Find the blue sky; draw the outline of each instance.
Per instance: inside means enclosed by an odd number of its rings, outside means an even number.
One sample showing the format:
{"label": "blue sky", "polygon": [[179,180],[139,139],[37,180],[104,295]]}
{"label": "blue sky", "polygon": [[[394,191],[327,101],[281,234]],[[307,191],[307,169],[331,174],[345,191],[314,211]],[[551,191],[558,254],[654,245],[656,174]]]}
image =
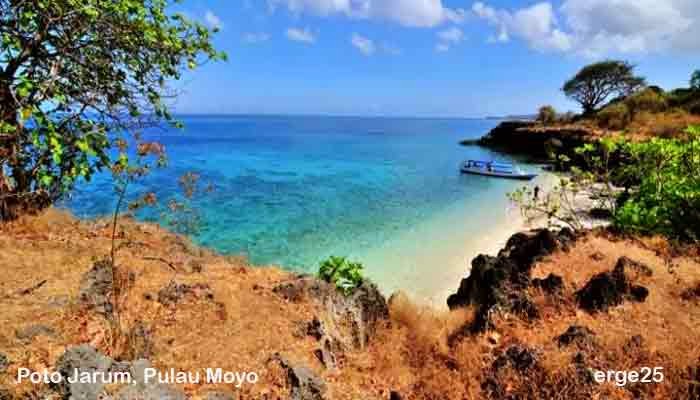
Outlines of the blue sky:
{"label": "blue sky", "polygon": [[692,71],[700,66],[700,0],[564,0],[542,1],[490,0],[480,2],[457,0],[187,0],[177,7],[191,17],[221,29],[215,38],[216,47],[229,53],[229,62],[207,65],[188,75],[180,85],[184,91],[176,105],[177,111],[188,113],[251,113],[469,117],[533,112],[541,104],[549,103],[561,110],[576,110],[576,105],[568,101],[559,90],[565,79],[586,63],[606,58],[624,58],[637,64],[639,73],[665,88],[685,86]]}

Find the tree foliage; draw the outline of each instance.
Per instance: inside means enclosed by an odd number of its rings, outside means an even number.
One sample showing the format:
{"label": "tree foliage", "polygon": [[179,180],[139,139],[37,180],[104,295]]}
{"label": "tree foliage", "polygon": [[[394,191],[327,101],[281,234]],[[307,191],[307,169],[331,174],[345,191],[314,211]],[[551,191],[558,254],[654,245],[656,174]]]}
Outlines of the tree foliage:
{"label": "tree foliage", "polygon": [[537,117],[537,121],[542,123],[546,125],[553,124],[557,119],[557,113],[554,107],[550,105],[545,105],[540,107],[538,111]]}
{"label": "tree foliage", "polygon": [[146,127],[165,122],[177,124],[168,111],[169,101],[176,93],[168,88],[168,82],[179,79],[184,68],[194,68],[208,60],[225,58],[224,54],[216,52],[211,43],[211,32],[201,24],[189,20],[182,15],[168,12],[169,1],[161,0],[0,0],[0,221],[14,218],[19,214],[49,205],[67,193],[79,179],[89,180],[94,173],[116,163],[124,165],[129,163],[129,151],[114,146],[119,139],[138,145],[139,135],[131,136]]}
{"label": "tree foliage", "polygon": [[588,65],[584,67],[573,77],[565,83],[562,90],[568,97],[581,104],[584,114],[589,114],[593,113],[610,98],[615,97],[628,96],[644,85],[645,79],[634,75],[634,66],[628,62],[609,60]]}
{"label": "tree foliage", "polygon": [[638,182],[625,198],[620,199],[622,204],[615,214],[615,224],[624,230],[645,233],[658,233],[685,241],[700,241],[700,127],[692,127],[687,130],[688,137],[671,139],[654,138],[648,141],[639,143],[626,143],[624,151],[629,160],[622,167],[623,174],[629,177],[628,182],[635,178]]}
{"label": "tree foliage", "polygon": [[642,142],[629,141],[623,137],[607,138],[579,147],[577,151],[584,161],[579,167],[573,167],[570,176],[561,179],[559,184],[543,195],[534,196],[532,189],[525,187],[510,194],[510,198],[519,205],[522,212],[530,219],[543,217],[552,222],[565,224],[575,229],[586,227],[586,216],[576,199],[594,199],[594,208],[611,216],[613,225],[621,231],[646,234],[661,234],[671,238],[687,242],[700,242],[700,127],[688,127],[685,137],[677,137],[669,139],[655,138]]}
{"label": "tree foliage", "polygon": [[690,84],[691,89],[698,90],[700,90],[700,70],[695,70],[691,77]]}

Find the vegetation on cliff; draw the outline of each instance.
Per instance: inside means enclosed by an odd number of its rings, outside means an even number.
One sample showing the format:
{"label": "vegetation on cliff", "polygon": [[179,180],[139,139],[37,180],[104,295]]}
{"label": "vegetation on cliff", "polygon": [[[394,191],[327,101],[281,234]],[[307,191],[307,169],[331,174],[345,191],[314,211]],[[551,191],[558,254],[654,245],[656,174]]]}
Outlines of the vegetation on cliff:
{"label": "vegetation on cliff", "polygon": [[162,122],[176,123],[168,111],[169,101],[177,93],[167,87],[169,83],[180,78],[182,69],[195,67],[205,61],[222,59],[226,56],[215,51],[211,43],[211,33],[204,25],[189,20],[182,14],[171,14],[165,0],[124,0],[107,2],[95,0],[39,0],[39,1],[0,2],[0,23],[2,27],[0,52],[0,221],[10,220],[24,213],[43,209],[62,197],[81,179],[89,180],[93,174],[104,168],[126,168],[130,162],[126,144],[148,145],[139,139],[141,129]]}

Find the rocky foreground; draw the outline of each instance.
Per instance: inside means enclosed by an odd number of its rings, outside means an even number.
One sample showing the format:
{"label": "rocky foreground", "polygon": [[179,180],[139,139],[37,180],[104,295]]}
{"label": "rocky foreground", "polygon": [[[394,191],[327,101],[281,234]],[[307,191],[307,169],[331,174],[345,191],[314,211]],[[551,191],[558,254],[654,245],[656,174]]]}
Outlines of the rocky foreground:
{"label": "rocky foreground", "polygon": [[[446,300],[451,311],[440,311],[416,305],[399,292],[387,301],[369,281],[348,297],[312,276],[300,276],[274,268],[251,267],[242,259],[215,255],[155,226],[127,221],[121,230],[115,270],[104,258],[109,253],[110,231],[107,222],[83,222],[53,210],[39,217],[26,219],[0,229],[0,398],[238,399],[700,399],[700,349],[697,345],[700,329],[700,250],[675,247],[660,239],[620,238],[606,232],[534,231],[515,234],[498,255],[480,255],[472,261],[471,274],[455,284],[456,292]],[[73,370],[98,372],[129,371],[137,379],[133,385],[15,382],[19,369],[55,371],[66,377]],[[147,383],[143,377],[148,368],[203,373],[208,367],[253,374],[258,379],[227,383]],[[597,382],[596,371],[639,371],[644,367],[663,367],[662,382]]]}

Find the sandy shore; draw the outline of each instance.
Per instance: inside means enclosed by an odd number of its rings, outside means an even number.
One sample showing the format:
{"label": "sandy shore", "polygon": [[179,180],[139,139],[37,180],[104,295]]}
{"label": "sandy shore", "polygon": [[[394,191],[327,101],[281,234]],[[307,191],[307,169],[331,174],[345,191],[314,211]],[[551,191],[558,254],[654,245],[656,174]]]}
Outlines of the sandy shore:
{"label": "sandy shore", "polygon": [[[411,230],[403,233],[380,246],[358,256],[365,263],[368,276],[379,285],[381,289],[387,296],[396,291],[402,291],[415,301],[439,308],[446,308],[446,298],[457,289],[462,278],[468,276],[472,259],[479,254],[496,254],[505,244],[510,236],[519,231],[543,225],[546,221],[527,222],[516,206],[504,196],[484,203],[479,209],[468,208],[460,204],[445,210]],[[557,181],[557,176],[550,173],[544,173],[527,185],[538,186],[544,190],[553,186]]]}

